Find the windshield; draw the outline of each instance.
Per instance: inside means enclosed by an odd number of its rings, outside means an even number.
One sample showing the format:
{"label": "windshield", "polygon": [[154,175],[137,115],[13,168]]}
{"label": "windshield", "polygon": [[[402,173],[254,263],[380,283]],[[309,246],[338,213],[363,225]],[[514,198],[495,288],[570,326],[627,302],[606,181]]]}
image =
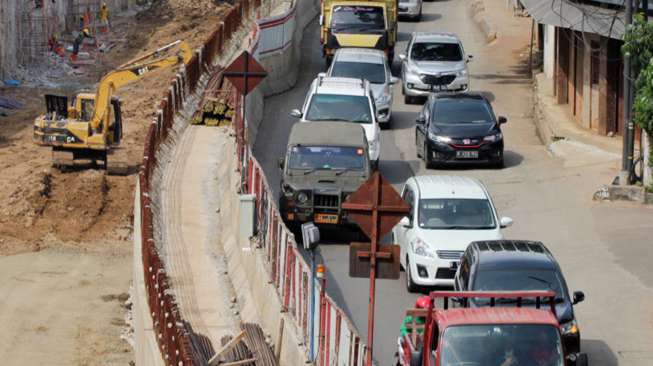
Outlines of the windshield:
{"label": "windshield", "polygon": [[372,123],[372,112],[368,98],[364,96],[338,95],[330,94],[315,94],[312,98],[305,119],[309,121],[340,121],[362,123]]}
{"label": "windshield", "polygon": [[420,227],[428,229],[494,229],[496,226],[493,211],[489,201],[485,199],[421,199],[419,203],[419,214],[418,218]]}
{"label": "windshield", "polygon": [[330,76],[339,77],[347,77],[359,79],[367,79],[370,83],[383,84],[386,82],[386,73],[384,65],[380,63],[345,62],[342,61],[338,61],[333,64]]}
{"label": "windshield", "polygon": [[493,114],[486,101],[482,99],[455,99],[438,99],[435,104],[434,113],[432,113],[432,121],[437,124],[475,124],[492,123],[494,120]]}
{"label": "windshield", "polygon": [[[472,287],[474,291],[541,291],[555,291],[557,299],[562,300],[565,296],[566,290],[562,283],[561,279],[556,270],[539,269],[485,270],[481,268],[473,281]],[[522,299],[524,303],[534,302],[534,299]],[[486,299],[476,299],[475,303],[483,301]]]}
{"label": "windshield", "polygon": [[293,146],[290,151],[288,163],[290,169],[297,169],[310,171],[315,170],[332,170],[336,169],[357,170],[363,170],[365,167],[365,153],[363,148],[351,147],[315,146]]}
{"label": "windshield", "polygon": [[521,324],[517,325],[502,324],[494,325],[469,325],[451,326],[445,329],[441,343],[440,366],[480,365],[541,366],[564,366],[563,350],[558,330],[552,326],[544,325]]}
{"label": "windshield", "polygon": [[331,28],[335,31],[345,31],[372,32],[383,31],[385,28],[385,24],[383,10],[381,7],[371,6],[334,6],[331,22]]}
{"label": "windshield", "polygon": [[419,43],[414,43],[411,52],[411,59],[415,61],[462,61],[462,53],[458,43],[445,43],[421,42]]}

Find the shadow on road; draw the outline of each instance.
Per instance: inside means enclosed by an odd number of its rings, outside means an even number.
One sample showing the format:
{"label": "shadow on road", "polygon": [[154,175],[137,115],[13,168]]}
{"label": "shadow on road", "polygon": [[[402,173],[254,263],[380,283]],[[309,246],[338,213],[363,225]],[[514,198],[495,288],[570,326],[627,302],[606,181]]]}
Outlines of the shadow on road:
{"label": "shadow on road", "polygon": [[392,117],[392,121],[390,129],[393,130],[411,129],[415,127],[415,120],[417,116],[417,112],[405,111],[393,111]]}
{"label": "shadow on road", "polygon": [[384,177],[392,184],[403,184],[408,178],[414,176],[416,171],[418,171],[420,162],[417,160],[380,160],[380,167],[379,169]]}
{"label": "shadow on road", "polygon": [[589,360],[589,364],[593,366],[617,366],[619,363],[617,357],[607,344],[603,340],[587,339],[583,339],[581,342],[581,349],[583,352],[588,354]]}

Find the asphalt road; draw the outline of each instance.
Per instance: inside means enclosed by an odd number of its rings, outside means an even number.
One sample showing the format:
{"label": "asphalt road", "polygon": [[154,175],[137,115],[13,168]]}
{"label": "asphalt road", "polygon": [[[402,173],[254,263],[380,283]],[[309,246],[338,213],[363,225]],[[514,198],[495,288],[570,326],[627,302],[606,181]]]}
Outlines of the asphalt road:
{"label": "asphalt road", "polygon": [[[497,114],[509,117],[504,129],[506,169],[498,170],[476,167],[426,171],[423,163],[416,158],[414,142],[414,117],[421,106],[404,104],[399,85],[395,85],[392,128],[382,132],[381,172],[399,190],[403,182],[411,175],[436,174],[459,174],[477,177],[487,185],[501,215],[513,217],[515,224],[504,232],[507,238],[541,240],[548,246],[560,263],[571,291],[584,290],[588,299],[575,307],[583,339],[583,350],[589,353],[591,366],[653,364],[653,306],[653,274],[649,269],[653,254],[649,248],[653,231],[653,210],[630,204],[602,204],[591,202],[592,193],[603,183],[608,183],[618,163],[613,157],[587,153],[572,146],[564,150],[563,158],[553,156],[536,136],[532,116],[533,97],[531,83],[519,61],[519,55],[525,51],[530,23],[528,19],[513,19],[508,12],[498,41],[489,45],[470,16],[467,1],[425,2],[422,22],[400,22],[399,44],[395,53],[403,53],[410,31],[449,31],[457,33],[462,40],[467,53],[475,55],[470,67],[472,89],[484,92],[492,103]],[[302,47],[303,57],[298,84],[294,89],[266,100],[264,118],[253,152],[264,168],[273,188],[278,189],[279,175],[276,159],[284,153],[290,128],[295,121],[287,112],[301,105],[310,82],[325,67],[320,52],[317,23],[313,22],[306,30]],[[320,245],[318,256],[327,266],[327,291],[351,318],[365,339],[367,330],[368,279],[349,279],[347,238],[329,235],[334,243]],[[396,341],[404,310],[412,305],[419,294],[407,294],[403,271],[399,281],[379,280],[377,286],[375,357],[379,365],[394,365]],[[397,63],[394,72],[398,76]]]}

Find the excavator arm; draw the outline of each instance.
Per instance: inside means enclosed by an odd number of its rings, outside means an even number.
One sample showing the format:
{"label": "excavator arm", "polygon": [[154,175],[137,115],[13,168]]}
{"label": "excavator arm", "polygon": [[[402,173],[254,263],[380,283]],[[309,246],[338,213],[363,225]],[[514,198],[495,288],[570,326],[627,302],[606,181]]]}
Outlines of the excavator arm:
{"label": "excavator arm", "polygon": [[[111,97],[114,91],[125,85],[138,80],[152,71],[175,66],[180,63],[188,64],[192,56],[192,51],[190,47],[186,42],[178,41],[160,48],[153,52],[131,61],[121,66],[103,77],[98,85],[95,96],[95,107],[89,123],[92,130],[97,131],[102,125],[103,119],[109,108]],[[174,55],[166,57],[159,57],[162,53],[178,45],[180,50]]]}

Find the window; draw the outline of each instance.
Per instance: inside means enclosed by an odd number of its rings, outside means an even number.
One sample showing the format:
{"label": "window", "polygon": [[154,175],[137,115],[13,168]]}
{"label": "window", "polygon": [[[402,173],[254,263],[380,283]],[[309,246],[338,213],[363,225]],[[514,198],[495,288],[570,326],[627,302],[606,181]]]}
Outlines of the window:
{"label": "window", "polygon": [[452,230],[459,229],[492,229],[496,228],[494,213],[492,207],[487,199],[420,199],[418,208],[419,212],[418,218],[420,227],[428,229]]}
{"label": "window", "polygon": [[314,94],[311,101],[305,117],[307,121],[341,121],[367,124],[373,122],[372,111],[368,97],[364,96],[341,95],[331,94]]}
{"label": "window", "polygon": [[474,124],[491,123],[495,121],[494,115],[490,107],[486,101],[482,99],[460,98],[442,98],[436,100],[434,104],[434,111],[431,115],[431,121],[437,124]]}
{"label": "window", "polygon": [[460,46],[456,43],[419,42],[412,45],[410,58],[415,61],[448,61],[453,62],[462,61],[462,52]]}
{"label": "window", "polygon": [[552,326],[532,324],[488,324],[486,325],[460,325],[447,327],[442,334],[442,342],[443,346],[440,351],[440,366],[477,365],[535,365],[564,366],[562,342],[558,330]]}
{"label": "window", "polygon": [[307,171],[316,170],[336,170],[340,169],[353,170],[361,170],[365,168],[365,152],[363,148],[351,147],[315,146],[293,146],[290,150],[290,155],[288,161],[288,165],[289,169],[307,170]]}
{"label": "window", "polygon": [[411,224],[413,219],[414,205],[414,195],[412,191],[409,187],[406,187],[403,196],[404,201],[409,205],[410,209],[408,216],[410,218]]}
{"label": "window", "polygon": [[[556,301],[562,302],[567,295],[567,291],[559,274],[554,269],[495,269],[491,270],[480,271],[475,276],[473,287],[473,291],[554,291],[557,295]],[[534,299],[523,299],[524,303],[534,302]],[[484,301],[476,298],[475,303]]]}
{"label": "window", "polygon": [[382,7],[372,6],[346,6],[334,6],[331,22],[331,27],[334,32],[342,31],[366,33],[376,33],[385,29],[385,23],[383,11]]}
{"label": "window", "polygon": [[383,84],[386,82],[386,73],[385,66],[381,63],[372,63],[354,62],[338,61],[334,63],[330,76],[339,77],[348,77],[360,79],[367,79],[370,83]]}

